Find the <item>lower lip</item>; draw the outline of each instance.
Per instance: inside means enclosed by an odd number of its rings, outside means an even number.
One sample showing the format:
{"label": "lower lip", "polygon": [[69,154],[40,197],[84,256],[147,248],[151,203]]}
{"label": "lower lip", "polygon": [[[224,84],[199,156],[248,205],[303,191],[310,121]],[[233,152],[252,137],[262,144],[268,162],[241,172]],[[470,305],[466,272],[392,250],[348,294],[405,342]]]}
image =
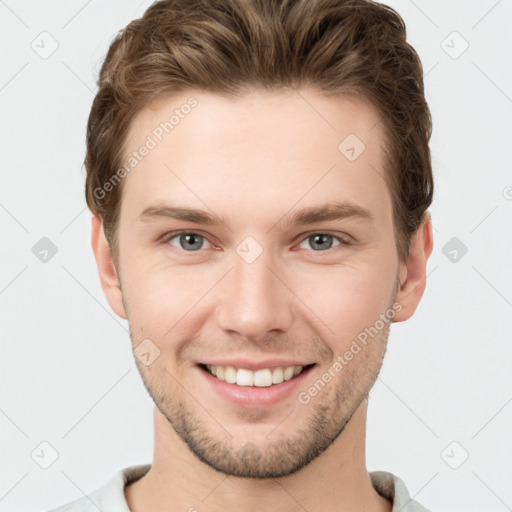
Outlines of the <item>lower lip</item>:
{"label": "lower lip", "polygon": [[309,367],[302,371],[299,375],[281,383],[265,387],[245,386],[241,386],[225,382],[218,379],[202,368],[198,366],[198,370],[214,392],[232,404],[239,406],[259,408],[272,406],[292,395],[299,388],[313,368],[313,366]]}

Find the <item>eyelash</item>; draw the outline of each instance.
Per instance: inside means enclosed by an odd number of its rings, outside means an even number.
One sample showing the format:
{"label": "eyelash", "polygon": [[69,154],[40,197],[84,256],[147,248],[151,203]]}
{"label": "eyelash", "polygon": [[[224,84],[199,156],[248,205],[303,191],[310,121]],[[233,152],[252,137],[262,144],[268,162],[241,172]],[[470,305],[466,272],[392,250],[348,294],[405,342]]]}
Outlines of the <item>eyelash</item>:
{"label": "eyelash", "polygon": [[[352,241],[348,240],[348,236],[344,237],[327,232],[320,231],[317,231],[304,235],[300,239],[300,243],[301,243],[316,235],[326,235],[332,237],[340,243],[324,250],[311,251],[315,253],[328,253],[337,247],[346,246],[350,246]],[[162,243],[170,245],[175,249],[183,253],[188,253],[192,255],[202,252],[202,249],[194,251],[187,251],[176,246],[172,246],[169,241],[181,235],[189,234],[190,235],[197,235],[201,237],[209,243],[213,245],[211,241],[204,235],[196,231],[187,231],[185,230],[166,234],[161,240]]]}

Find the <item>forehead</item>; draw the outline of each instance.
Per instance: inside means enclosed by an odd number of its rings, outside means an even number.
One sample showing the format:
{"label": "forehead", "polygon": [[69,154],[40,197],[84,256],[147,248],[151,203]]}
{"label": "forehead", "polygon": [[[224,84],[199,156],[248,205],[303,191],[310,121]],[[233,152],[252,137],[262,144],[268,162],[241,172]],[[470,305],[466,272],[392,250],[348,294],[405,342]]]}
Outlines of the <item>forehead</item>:
{"label": "forehead", "polygon": [[180,199],[182,204],[205,207],[210,203],[249,215],[272,211],[276,216],[300,201],[300,206],[344,199],[369,205],[376,214],[390,207],[390,200],[383,168],[383,151],[384,137],[378,112],[367,102],[353,96],[327,96],[313,89],[279,91],[254,90],[237,98],[191,90],[172,97],[159,99],[138,113],[132,122],[125,146],[125,160],[136,158],[135,164],[126,175],[123,189],[122,209],[127,215],[134,216],[152,203]]}

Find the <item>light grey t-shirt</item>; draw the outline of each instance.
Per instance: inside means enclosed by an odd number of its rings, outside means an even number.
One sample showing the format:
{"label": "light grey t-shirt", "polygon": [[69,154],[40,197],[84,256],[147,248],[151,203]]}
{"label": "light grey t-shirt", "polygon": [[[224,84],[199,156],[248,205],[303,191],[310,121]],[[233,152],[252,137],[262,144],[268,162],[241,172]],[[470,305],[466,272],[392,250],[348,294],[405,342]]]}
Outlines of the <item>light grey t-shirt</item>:
{"label": "light grey t-shirt", "polygon": [[[118,472],[104,485],[89,495],[78,499],[51,511],[52,512],[99,512],[130,512],[124,494],[124,486],[140,478],[148,472],[151,464],[128,467]],[[369,472],[372,484],[378,493],[393,502],[392,512],[430,512],[417,502],[411,499],[408,491],[401,479],[388,472]]]}

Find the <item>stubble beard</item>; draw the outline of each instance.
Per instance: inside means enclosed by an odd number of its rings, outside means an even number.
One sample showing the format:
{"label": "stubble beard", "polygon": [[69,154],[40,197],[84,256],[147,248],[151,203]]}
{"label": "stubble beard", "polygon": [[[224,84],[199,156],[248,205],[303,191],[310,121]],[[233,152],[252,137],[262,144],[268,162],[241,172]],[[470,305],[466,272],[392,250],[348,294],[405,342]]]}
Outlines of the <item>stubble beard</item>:
{"label": "stubble beard", "polygon": [[[175,387],[178,396],[173,396],[167,387],[167,393],[158,386],[149,375],[146,368],[135,359],[145,387],[157,407],[192,453],[205,464],[217,471],[229,476],[258,479],[279,478],[291,475],[299,471],[328,449],[342,433],[361,404],[366,399],[381,370],[389,329],[389,324],[379,340],[372,340],[373,346],[365,346],[366,354],[358,354],[308,405],[301,405],[297,399],[296,407],[309,409],[309,413],[301,426],[290,435],[290,428],[282,429],[276,428],[265,440],[264,446],[248,438],[235,439],[229,434],[230,424],[222,425],[222,418],[217,419],[205,411],[204,405],[200,404],[179,386]],[[163,374],[169,376],[169,380],[174,381],[164,368]]]}

